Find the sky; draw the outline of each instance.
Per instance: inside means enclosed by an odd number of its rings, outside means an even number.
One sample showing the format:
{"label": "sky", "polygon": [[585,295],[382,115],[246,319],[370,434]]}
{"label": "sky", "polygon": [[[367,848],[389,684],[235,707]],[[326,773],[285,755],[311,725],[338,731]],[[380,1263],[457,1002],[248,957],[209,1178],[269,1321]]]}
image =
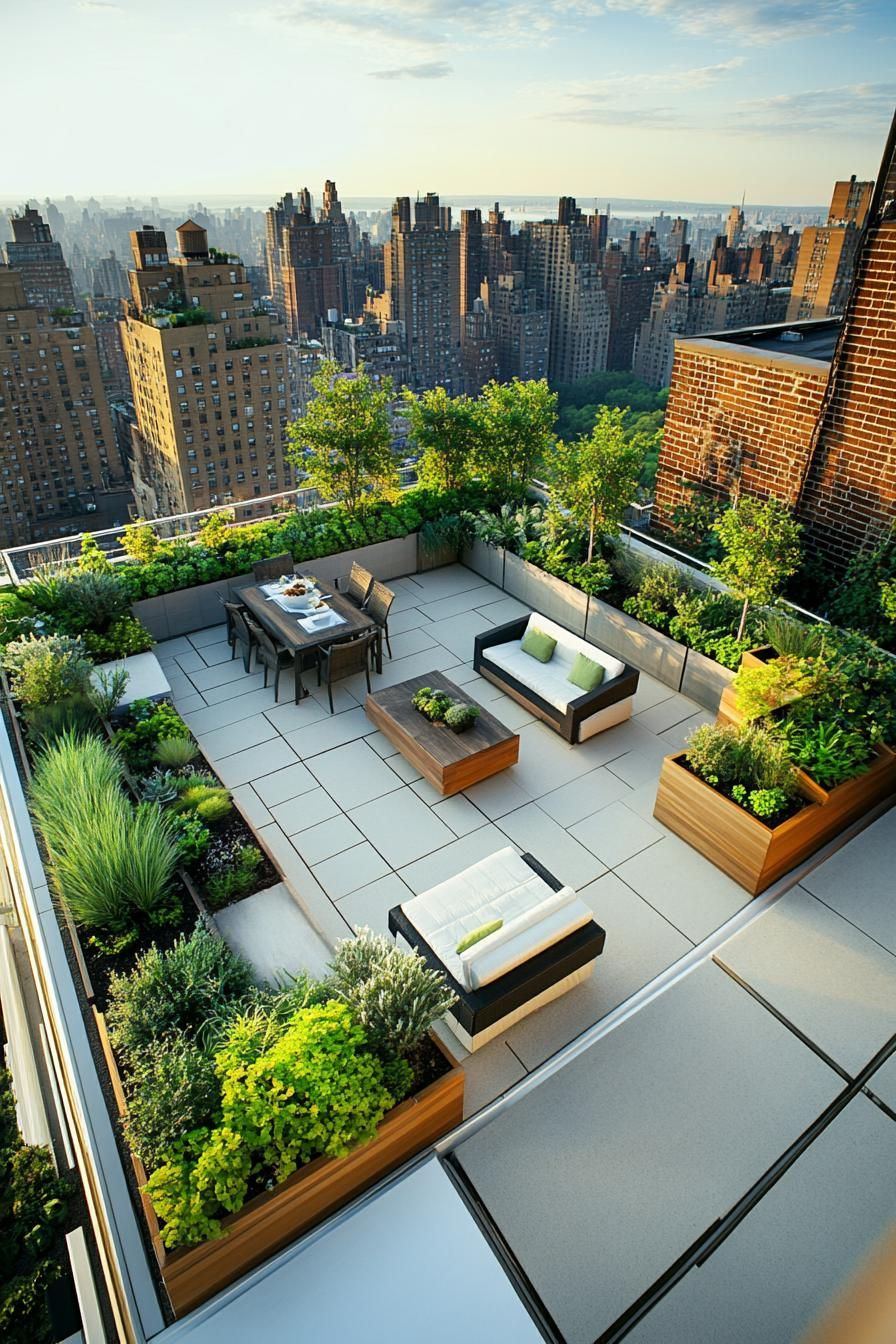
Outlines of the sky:
{"label": "sky", "polygon": [[390,0],[181,0],[177,4],[146,0],[3,0],[4,84],[0,190],[4,197],[87,196],[270,197],[308,184],[317,198],[324,178],[334,177],[343,198],[402,194],[575,195],[586,201],[628,197],[702,201],[746,200],[766,204],[825,204],[836,178],[875,176],[896,101],[896,0]]}

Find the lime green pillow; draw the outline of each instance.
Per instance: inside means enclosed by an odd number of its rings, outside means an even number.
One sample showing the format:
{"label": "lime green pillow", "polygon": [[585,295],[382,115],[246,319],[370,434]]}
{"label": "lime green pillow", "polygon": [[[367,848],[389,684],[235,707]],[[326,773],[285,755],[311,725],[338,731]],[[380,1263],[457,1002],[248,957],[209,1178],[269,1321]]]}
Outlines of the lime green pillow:
{"label": "lime green pillow", "polygon": [[521,651],[543,663],[549,662],[553,655],[557,641],[547,633],[531,626],[526,632],[521,642]]}
{"label": "lime green pillow", "polygon": [[457,944],[456,953],[460,954],[503,926],[503,919],[497,919],[481,926],[468,934]]}
{"label": "lime green pillow", "polygon": [[567,679],[570,683],[584,691],[591,691],[598,687],[604,680],[605,672],[604,666],[579,652],[576,656]]}

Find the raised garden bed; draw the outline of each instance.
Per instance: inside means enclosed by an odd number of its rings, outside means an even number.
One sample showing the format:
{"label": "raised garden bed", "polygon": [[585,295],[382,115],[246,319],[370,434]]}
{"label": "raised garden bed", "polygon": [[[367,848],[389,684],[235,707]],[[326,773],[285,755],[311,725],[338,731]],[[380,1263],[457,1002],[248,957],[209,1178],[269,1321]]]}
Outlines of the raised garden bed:
{"label": "raised garden bed", "polygon": [[830,839],[896,791],[896,754],[879,748],[868,770],[826,792],[803,772],[798,772],[800,791],[806,802],[804,808],[772,828],[703,781],[687,767],[685,752],[664,758],[653,815],[753,895],[757,895],[810,856]]}
{"label": "raised garden bed", "polygon": [[[255,1196],[237,1212],[222,1219],[225,1236],[192,1247],[169,1251],[162,1244],[159,1222],[149,1196],[142,1194],[143,1209],[160,1271],[176,1317],[182,1317],[355,1198],[460,1123],[463,1118],[464,1072],[435,1037],[429,1039],[442,1058],[445,1072],[392,1109],[381,1122],[375,1138],[341,1158],[319,1157],[304,1165],[279,1186]],[[101,1013],[94,1013],[120,1114],[123,1118],[126,1106],[123,1086]],[[131,1158],[140,1191],[146,1186],[147,1174],[140,1160]]]}

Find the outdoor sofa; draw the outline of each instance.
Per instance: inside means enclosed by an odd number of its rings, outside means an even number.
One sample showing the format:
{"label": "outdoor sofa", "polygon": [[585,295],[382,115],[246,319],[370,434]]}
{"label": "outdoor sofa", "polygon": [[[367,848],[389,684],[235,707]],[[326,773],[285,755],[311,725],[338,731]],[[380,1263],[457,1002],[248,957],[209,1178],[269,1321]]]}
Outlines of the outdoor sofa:
{"label": "outdoor sofa", "polygon": [[[536,612],[486,630],[475,637],[474,668],[482,676],[498,686],[571,743],[580,742],[629,718],[639,678],[639,671]],[[595,689],[583,692],[567,679],[578,653],[604,667],[604,679]],[[521,647],[524,636],[532,629],[543,632],[557,641],[552,657],[545,664],[523,651]]]}
{"label": "outdoor sofa", "polygon": [[[508,846],[389,912],[389,931],[418,952],[429,967],[443,972],[458,1001],[445,1021],[466,1049],[474,1051],[523,1018],[588,978],[605,944],[605,931],[595,922],[591,909],[528,853],[521,856]],[[459,954],[456,948],[466,936],[500,918],[504,925]]]}

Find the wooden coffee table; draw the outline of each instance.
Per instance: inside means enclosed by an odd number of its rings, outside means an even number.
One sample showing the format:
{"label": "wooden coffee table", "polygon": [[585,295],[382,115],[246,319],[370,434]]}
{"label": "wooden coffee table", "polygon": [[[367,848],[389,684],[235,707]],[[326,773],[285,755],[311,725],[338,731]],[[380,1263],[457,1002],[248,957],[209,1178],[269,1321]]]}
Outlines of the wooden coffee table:
{"label": "wooden coffee table", "polygon": [[446,796],[454,794],[516,763],[519,757],[520,739],[483,708],[471,727],[459,735],[443,724],[433,724],[414,708],[410,700],[415,692],[425,686],[444,691],[453,699],[466,703],[476,703],[441,673],[434,671],[367,695],[366,714],[377,727],[434,787]]}

